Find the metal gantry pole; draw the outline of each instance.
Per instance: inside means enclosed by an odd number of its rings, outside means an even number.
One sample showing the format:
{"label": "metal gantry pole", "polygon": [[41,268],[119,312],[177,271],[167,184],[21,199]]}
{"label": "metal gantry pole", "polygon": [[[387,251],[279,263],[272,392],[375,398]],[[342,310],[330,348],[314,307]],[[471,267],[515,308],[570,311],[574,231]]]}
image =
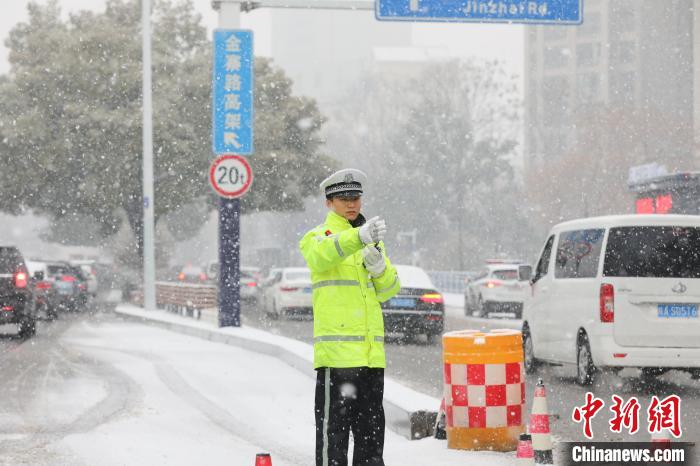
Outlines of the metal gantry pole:
{"label": "metal gantry pole", "polygon": [[156,310],[155,278],[154,224],[154,195],[152,109],[151,28],[151,0],[142,0],[143,67],[143,186],[143,269],[144,309],[149,310]]}
{"label": "metal gantry pole", "polygon": [[[240,318],[240,200],[220,198],[219,203],[218,219],[219,267],[219,289],[218,293],[219,311],[219,327],[240,327],[241,323]],[[239,2],[222,0],[213,2],[214,9],[218,8],[219,15],[218,28],[223,29],[236,29],[240,27],[241,6]]]}

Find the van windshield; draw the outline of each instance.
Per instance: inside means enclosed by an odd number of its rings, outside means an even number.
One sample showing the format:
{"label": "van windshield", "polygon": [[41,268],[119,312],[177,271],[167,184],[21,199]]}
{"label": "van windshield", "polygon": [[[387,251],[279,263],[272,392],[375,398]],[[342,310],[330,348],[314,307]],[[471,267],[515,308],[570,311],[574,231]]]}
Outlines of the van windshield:
{"label": "van windshield", "polygon": [[700,228],[665,226],[641,226],[637,227],[629,227],[611,228],[605,256],[604,275],[614,277],[656,277],[679,278],[700,278]]}

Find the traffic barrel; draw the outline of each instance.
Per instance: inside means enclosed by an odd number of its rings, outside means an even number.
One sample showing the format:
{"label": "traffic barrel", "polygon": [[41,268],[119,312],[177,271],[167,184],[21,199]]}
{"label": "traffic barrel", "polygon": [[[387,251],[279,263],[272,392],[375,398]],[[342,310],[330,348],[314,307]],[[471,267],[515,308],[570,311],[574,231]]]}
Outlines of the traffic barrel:
{"label": "traffic barrel", "polygon": [[541,377],[536,385],[530,420],[529,431],[532,437],[532,443],[534,450],[536,464],[553,464],[552,444],[549,420],[549,415],[546,397],[546,390]]}
{"label": "traffic barrel", "polygon": [[270,454],[266,453],[260,453],[256,454],[256,459],[255,466],[272,466],[272,462]]}
{"label": "traffic barrel", "polygon": [[525,382],[523,362],[522,336],[519,331],[508,329],[497,329],[487,333],[473,330],[451,332],[443,334],[444,393],[448,449],[508,451],[517,450],[519,435],[526,432],[523,420],[525,393]]}
{"label": "traffic barrel", "polygon": [[519,441],[516,456],[516,466],[535,466],[535,461],[534,454],[531,436],[527,434],[520,434]]}

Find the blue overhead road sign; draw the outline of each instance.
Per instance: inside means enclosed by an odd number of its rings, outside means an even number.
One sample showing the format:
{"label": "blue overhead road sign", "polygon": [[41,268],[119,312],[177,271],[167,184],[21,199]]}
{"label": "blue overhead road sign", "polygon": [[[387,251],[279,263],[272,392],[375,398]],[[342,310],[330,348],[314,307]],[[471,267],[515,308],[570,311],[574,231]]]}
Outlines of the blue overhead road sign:
{"label": "blue overhead road sign", "polygon": [[216,29],[214,33],[213,86],[213,149],[215,154],[228,154],[249,155],[253,153],[253,68],[254,64],[252,31]]}
{"label": "blue overhead road sign", "polygon": [[583,19],[583,0],[376,0],[376,16],[378,20],[393,21],[471,22],[546,24],[581,24]]}

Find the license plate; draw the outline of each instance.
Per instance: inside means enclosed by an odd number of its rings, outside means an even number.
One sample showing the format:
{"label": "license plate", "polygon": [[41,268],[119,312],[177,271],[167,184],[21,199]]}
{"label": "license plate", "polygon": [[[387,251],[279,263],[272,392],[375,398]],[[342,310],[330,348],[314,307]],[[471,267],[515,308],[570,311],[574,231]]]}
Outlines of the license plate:
{"label": "license plate", "polygon": [[303,293],[304,293],[308,294],[312,292],[312,288],[310,287],[305,287],[307,288],[303,288]]}
{"label": "license plate", "polygon": [[659,304],[657,315],[662,318],[698,318],[698,308],[697,304]]}
{"label": "license plate", "polygon": [[399,308],[416,308],[416,303],[415,299],[409,298],[390,298],[389,303],[390,307]]}

